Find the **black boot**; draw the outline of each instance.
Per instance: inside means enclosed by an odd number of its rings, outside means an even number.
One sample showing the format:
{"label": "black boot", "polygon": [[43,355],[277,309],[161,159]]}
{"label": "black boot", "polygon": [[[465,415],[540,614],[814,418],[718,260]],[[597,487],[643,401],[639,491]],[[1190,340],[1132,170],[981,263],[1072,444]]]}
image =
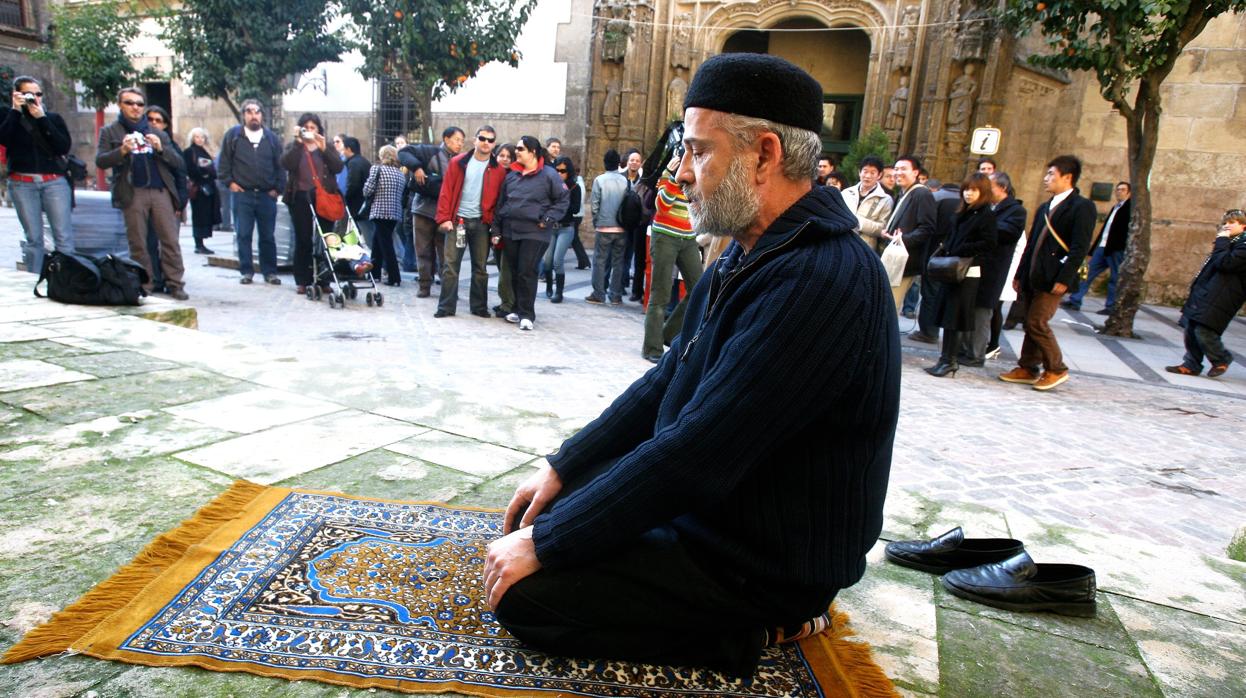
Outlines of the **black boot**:
{"label": "black boot", "polygon": [[552,303],[563,303],[563,295],[565,284],[565,274],[557,274],[555,277],[555,290],[553,298],[551,300]]}
{"label": "black boot", "polygon": [[553,274],[552,270],[546,270],[544,276],[546,287],[545,294],[547,298],[552,298],[553,294]]}
{"label": "black boot", "polygon": [[945,328],[943,334],[942,352],[939,361],[933,366],[925,369],[928,374],[938,377],[943,377],[950,374],[954,376],[959,367],[958,364],[957,353],[959,342],[959,332]]}

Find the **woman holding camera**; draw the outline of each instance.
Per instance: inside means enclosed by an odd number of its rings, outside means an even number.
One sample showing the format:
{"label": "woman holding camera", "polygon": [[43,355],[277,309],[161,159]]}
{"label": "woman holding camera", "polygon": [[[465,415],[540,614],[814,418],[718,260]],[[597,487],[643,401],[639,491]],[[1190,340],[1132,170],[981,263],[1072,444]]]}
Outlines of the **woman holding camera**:
{"label": "woman holding camera", "polygon": [[990,205],[993,201],[991,182],[987,175],[975,172],[965,179],[961,187],[961,202],[956,214],[955,224],[933,257],[951,257],[971,260],[964,278],[957,281],[945,281],[942,302],[939,308],[937,320],[944,331],[941,356],[938,363],[924,370],[940,378],[958,371],[958,353],[961,332],[973,332],[975,300],[981,275],[981,266],[987,255],[997,244],[997,234],[995,216]]}
{"label": "woman holding camera", "polygon": [[218,202],[217,173],[213,156],[209,150],[208,132],[203,127],[196,127],[190,131],[190,143],[183,153],[189,183],[192,228],[196,254],[213,254],[212,250],[206,247],[204,240],[212,236],[214,227],[221,222],[221,208]]}
{"label": "woman holding camera", "polygon": [[515,146],[516,159],[503,184],[496,208],[493,229],[502,233],[506,259],[510,264],[515,303],[514,311],[506,316],[507,322],[518,323],[521,330],[534,330],[534,309],[539,263],[569,205],[568,189],[553,168],[545,165],[546,154],[538,139],[524,135]]}
{"label": "woman holding camera", "polygon": [[1223,344],[1222,336],[1246,299],[1246,213],[1241,209],[1233,209],[1225,212],[1215,238],[1212,251],[1191,284],[1189,295],[1182,309],[1180,323],[1185,329],[1185,353],[1182,364],[1166,367],[1167,372],[1196,377],[1202,372],[1204,358],[1211,362],[1208,377],[1218,377],[1227,371],[1234,357]]}
{"label": "woman holding camera", "polygon": [[336,174],[345,166],[333,145],[325,140],[323,125],[318,115],[313,113],[304,113],[297,119],[298,129],[293,140],[287,147],[281,158],[281,164],[289,174],[283,198],[288,208],[294,230],[293,268],[297,293],[304,294],[314,281],[312,273],[312,244],[313,226],[319,225],[321,230],[332,230],[335,222],[317,215],[314,208],[317,186],[330,194],[340,194],[336,181]]}

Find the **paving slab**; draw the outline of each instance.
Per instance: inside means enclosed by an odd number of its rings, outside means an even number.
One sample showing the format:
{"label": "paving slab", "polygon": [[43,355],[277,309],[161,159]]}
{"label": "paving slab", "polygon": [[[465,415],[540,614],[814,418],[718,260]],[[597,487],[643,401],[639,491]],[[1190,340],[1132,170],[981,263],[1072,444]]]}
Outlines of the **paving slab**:
{"label": "paving slab", "polygon": [[197,369],[185,367],[113,378],[97,379],[45,388],[28,389],[0,394],[0,401],[66,424],[148,408],[181,404],[242,390],[243,384],[235,380]]}
{"label": "paving slab", "polygon": [[[44,490],[29,496],[17,496],[0,501],[0,578],[40,569],[49,562],[64,557],[89,553],[93,548],[124,540],[149,541],[191,514],[227,486],[229,480],[216,473],[179,465],[170,459],[159,457],[142,461],[99,464],[106,476],[86,480],[89,486],[82,490]],[[135,492],[145,491],[159,492],[159,497],[136,497]]]}
{"label": "paving slab", "polygon": [[379,414],[432,427],[444,431],[529,452],[534,455],[545,455],[555,450],[583,424],[578,420],[560,418],[556,415],[527,412],[485,403],[470,403],[453,394],[443,391],[425,392],[425,399],[413,404],[398,404],[378,407],[374,410]]}
{"label": "paving slab", "polygon": [[179,368],[180,364],[150,357],[127,351],[115,351],[111,352],[83,354],[46,359],[48,362],[100,378],[109,378]]}
{"label": "paving slab", "polygon": [[67,369],[62,366],[35,359],[14,359],[0,362],[0,393],[95,379],[93,375]]}
{"label": "paving slab", "polygon": [[471,490],[482,482],[481,478],[448,468],[419,461],[386,448],[373,450],[331,465],[306,473],[302,473],[277,484],[315,490],[339,492],[355,496],[412,501],[447,502]]}
{"label": "paving slab", "polygon": [[1016,536],[1025,541],[1030,555],[1038,562],[1059,562],[1085,565],[1094,569],[1100,589],[1237,623],[1246,623],[1246,564],[1177,547],[1156,545],[1123,536],[1040,522],[1026,515],[1012,514],[1009,518]]}
{"label": "paving slab", "polygon": [[153,411],[146,411],[107,417],[67,426],[48,422],[49,428],[5,428],[0,434],[0,466],[7,477],[0,478],[0,499],[52,489],[62,492],[91,491],[97,478],[106,479],[111,472],[142,466],[145,459],[230,438],[233,434]]}
{"label": "paving slab", "polygon": [[892,488],[888,493],[884,513],[885,517],[883,538],[888,541],[901,540],[929,539],[942,534],[958,526],[962,528],[967,538],[1011,538],[1005,515],[998,510],[972,503],[939,501],[912,490],[901,488]]}
{"label": "paving slab", "polygon": [[1165,693],[1172,696],[1246,696],[1246,625],[1228,622],[1189,612],[1127,598],[1114,598],[1113,603],[1124,627],[1137,644],[1137,649]]}
{"label": "paving slab", "polygon": [[505,474],[486,481],[457,496],[450,501],[451,504],[496,509],[505,509],[509,503],[517,487],[537,470],[536,464],[526,464],[519,467]]}
{"label": "paving slab", "polygon": [[1142,660],[1134,653],[1120,652],[977,615],[947,608],[938,608],[938,618],[942,696],[1092,696],[1128,698],[1159,697],[1163,695],[1153,682]]}
{"label": "paving slab", "polygon": [[56,337],[65,333],[32,324],[19,322],[15,323],[0,322],[0,342],[22,342]]}
{"label": "paving slab", "polygon": [[58,341],[50,340],[35,340],[33,341],[0,343],[0,362],[16,359],[34,359],[46,361],[53,358],[68,356],[85,353],[85,349],[68,345]]}
{"label": "paving slab", "polygon": [[940,683],[936,615],[936,607],[933,601],[933,586],[938,580],[929,574],[886,563],[883,557],[883,543],[879,541],[869,553],[867,570],[862,580],[837,596],[837,607],[848,613],[857,638],[871,645],[875,661],[898,686],[920,694],[938,694]]}
{"label": "paving slab", "polygon": [[519,465],[536,460],[532,454],[478,441],[470,438],[436,430],[430,430],[416,436],[391,444],[387,448],[395,452],[482,478],[499,475],[512,470]]}
{"label": "paving slab", "polygon": [[269,388],[256,389],[165,408],[166,412],[223,430],[246,434],[263,430],[275,426],[304,420],[342,410],[345,406]]}
{"label": "paving slab", "polygon": [[327,415],[278,427],[176,454],[178,459],[261,484],[270,484],[341,461],[379,447],[386,446],[420,432],[421,428],[411,424],[353,410],[344,410]]}

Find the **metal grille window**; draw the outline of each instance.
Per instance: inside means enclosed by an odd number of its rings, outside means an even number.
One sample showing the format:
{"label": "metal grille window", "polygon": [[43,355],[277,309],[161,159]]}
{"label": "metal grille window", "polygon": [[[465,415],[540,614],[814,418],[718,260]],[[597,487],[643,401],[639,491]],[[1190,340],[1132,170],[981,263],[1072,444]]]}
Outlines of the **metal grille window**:
{"label": "metal grille window", "polygon": [[24,15],[23,0],[0,0],[0,25],[20,27],[24,28],[26,24]]}
{"label": "metal grille window", "polygon": [[382,78],[377,84],[375,147],[392,142],[396,136],[405,135],[415,126],[418,112],[416,102],[409,93],[407,86],[402,80],[394,78]]}

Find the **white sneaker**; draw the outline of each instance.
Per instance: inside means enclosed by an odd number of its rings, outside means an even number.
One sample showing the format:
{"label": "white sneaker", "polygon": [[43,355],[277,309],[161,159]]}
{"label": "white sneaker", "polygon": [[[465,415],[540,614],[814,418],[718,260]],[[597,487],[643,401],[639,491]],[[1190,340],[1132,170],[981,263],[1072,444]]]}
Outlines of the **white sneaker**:
{"label": "white sneaker", "polygon": [[519,323],[519,329],[522,330],[529,331],[534,329],[534,324],[532,320],[526,319],[522,319]]}
{"label": "white sneaker", "polygon": [[519,323],[520,319],[517,313],[511,313],[505,316],[505,320],[510,323]]}
{"label": "white sneaker", "polygon": [[1001,353],[1001,347],[995,347],[994,349],[984,355],[984,359],[991,360],[995,359],[999,357]]}

